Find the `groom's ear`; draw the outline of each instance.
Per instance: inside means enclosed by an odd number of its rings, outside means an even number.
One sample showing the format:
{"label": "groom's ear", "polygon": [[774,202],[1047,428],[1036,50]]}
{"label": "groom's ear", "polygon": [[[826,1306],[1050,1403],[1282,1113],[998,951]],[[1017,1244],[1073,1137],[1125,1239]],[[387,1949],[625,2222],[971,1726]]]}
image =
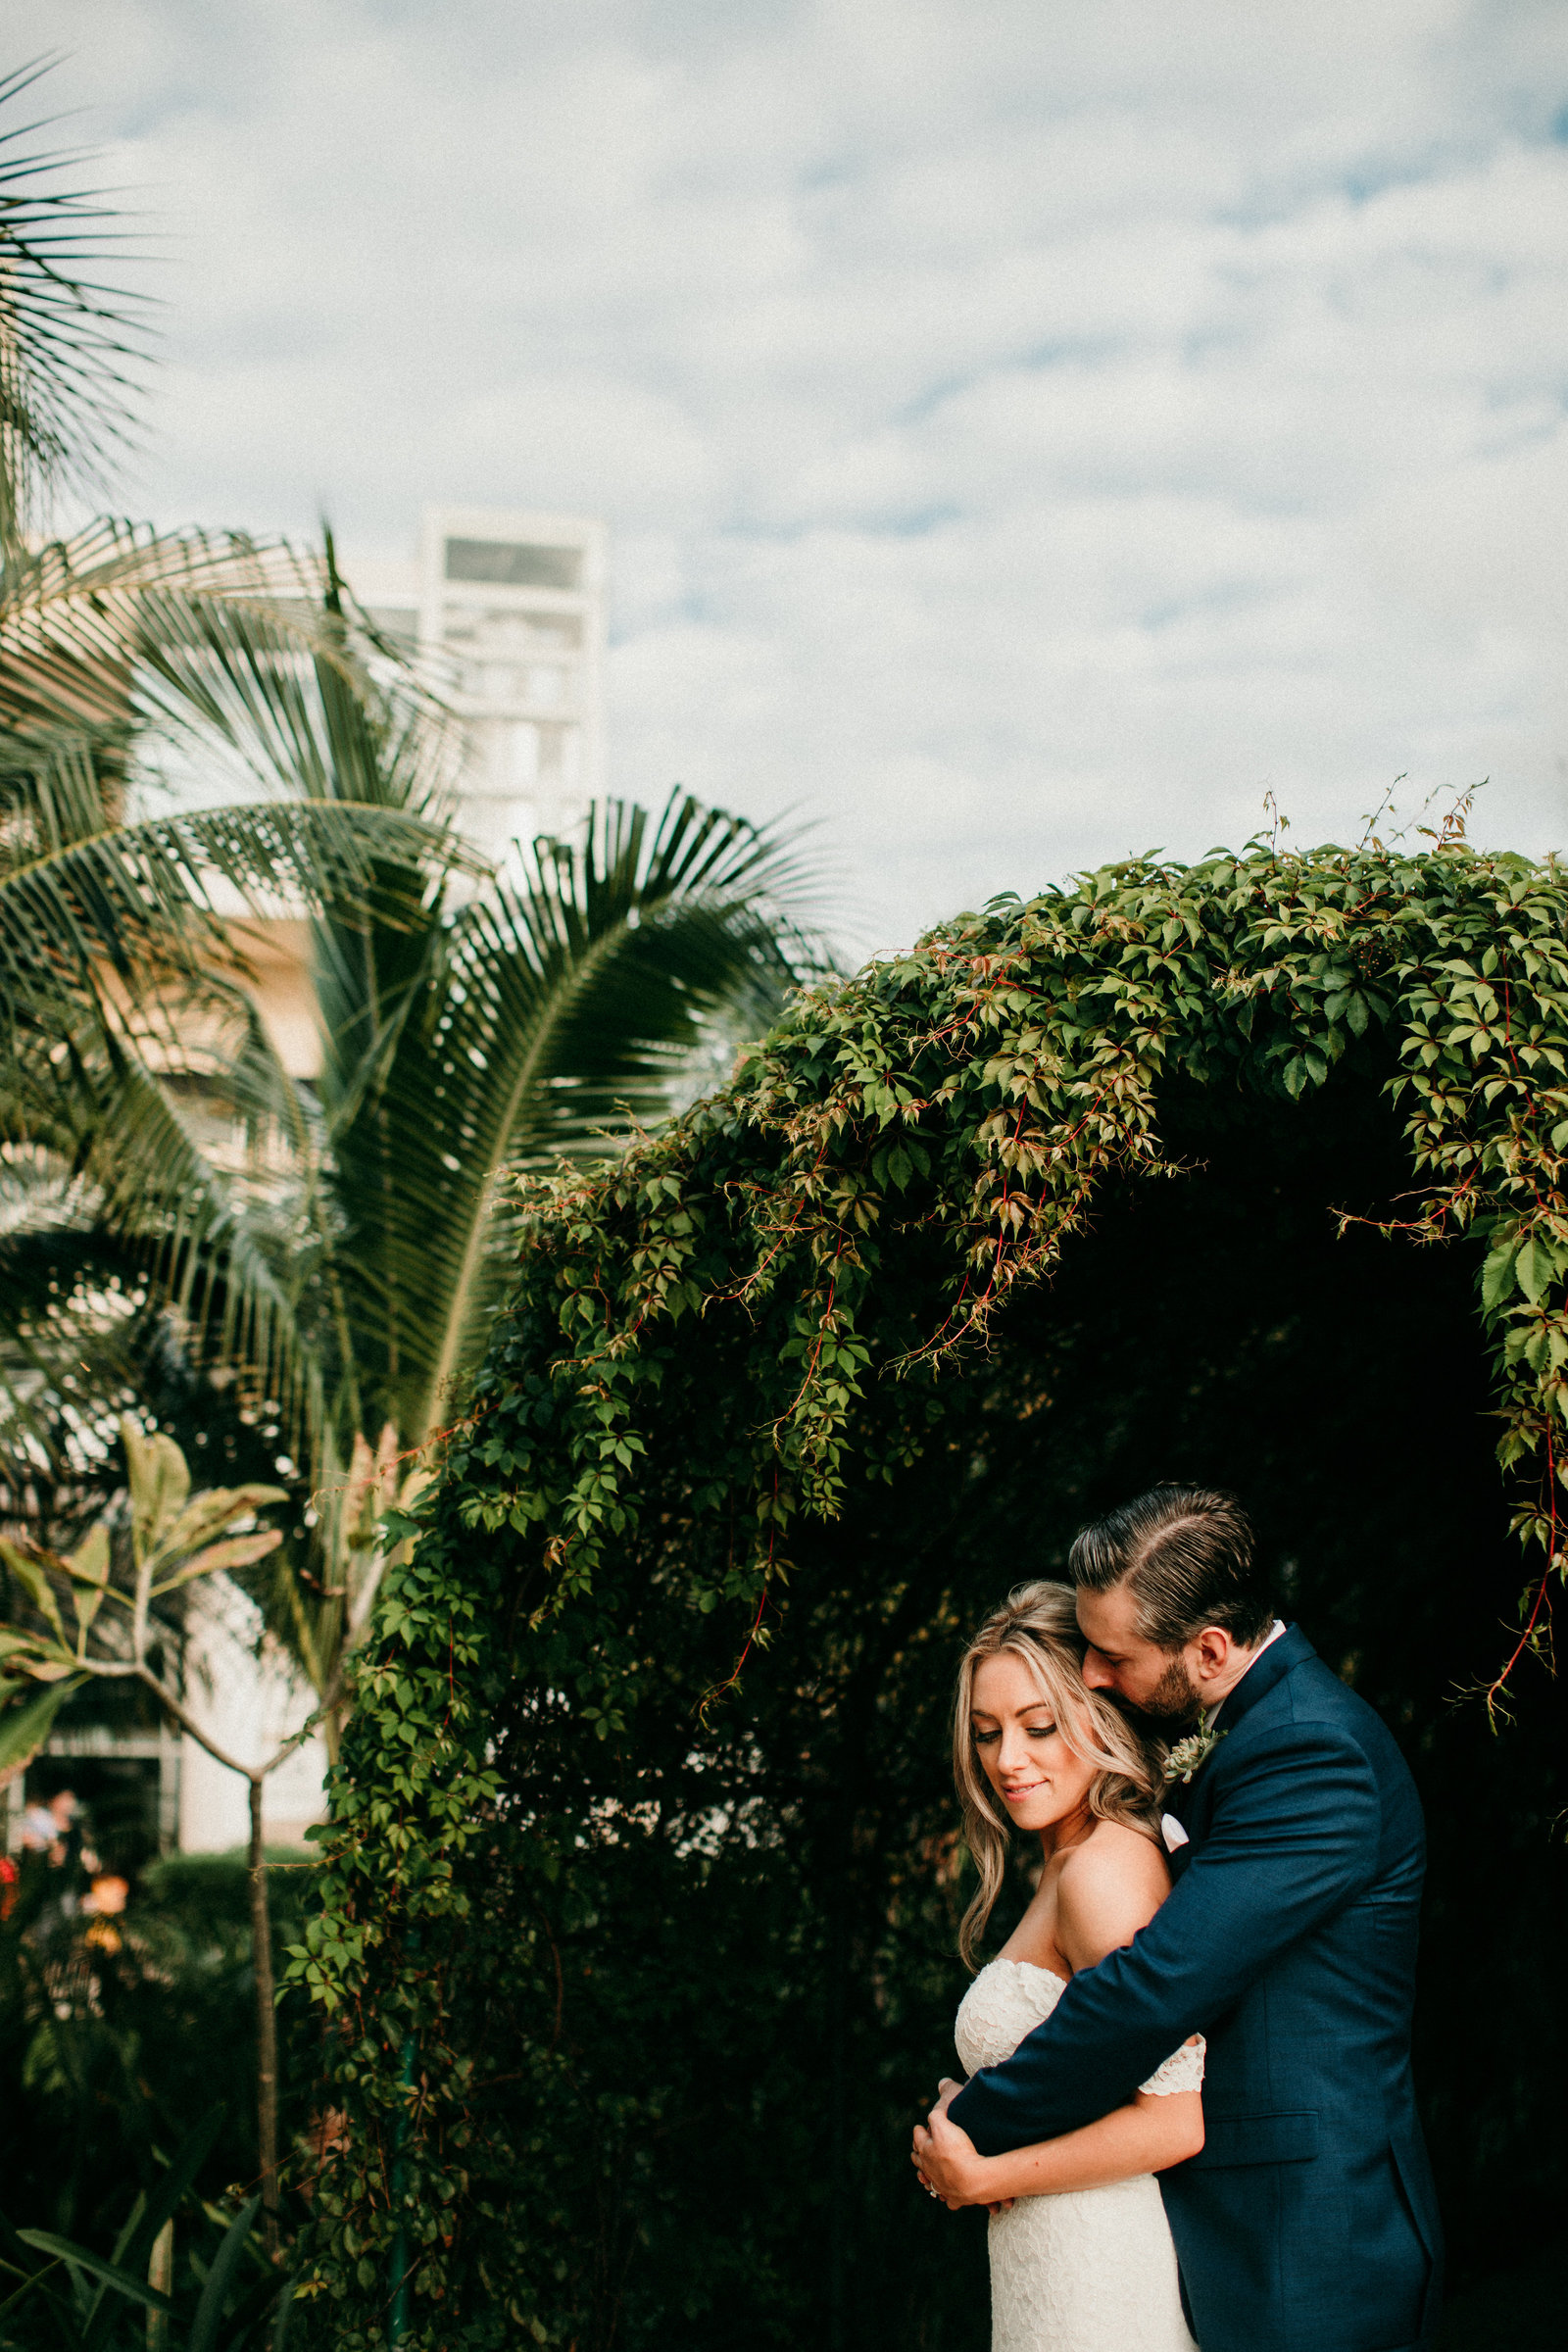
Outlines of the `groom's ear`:
{"label": "groom's ear", "polygon": [[1210,1678],[1225,1671],[1231,1662],[1237,1645],[1233,1638],[1226,1630],[1216,1627],[1205,1627],[1197,1636],[1192,1646],[1198,1653],[1197,1664],[1200,1678]]}

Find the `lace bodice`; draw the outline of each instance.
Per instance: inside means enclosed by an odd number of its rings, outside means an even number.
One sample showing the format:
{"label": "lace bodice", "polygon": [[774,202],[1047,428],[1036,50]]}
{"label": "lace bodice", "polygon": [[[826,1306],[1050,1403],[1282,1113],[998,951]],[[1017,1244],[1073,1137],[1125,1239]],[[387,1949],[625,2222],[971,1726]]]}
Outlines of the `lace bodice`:
{"label": "lace bodice", "polygon": [[[990,2220],[993,2352],[1198,2352],[1183,2318],[1174,2251],[1155,2178],[1146,2173],[1102,2187],[1021,2199]],[[1066,1981],[1032,1964],[998,1958],[979,1973],[960,2006],[955,2034],[965,2073],[1000,2064],[1054,2011]],[[1167,2059],[1142,2088],[1159,2094],[1201,2088],[1204,2047],[1197,2036]]]}
{"label": "lace bodice", "polygon": [[[1034,1964],[999,1957],[979,1972],[958,2009],[956,2027],[956,2047],[967,2075],[1001,2063],[1010,2056],[1025,2036],[1053,2013],[1067,1981]],[[1141,2087],[1146,2092],[1161,2095],[1201,2089],[1205,2045],[1199,2035],[1170,2055]]]}

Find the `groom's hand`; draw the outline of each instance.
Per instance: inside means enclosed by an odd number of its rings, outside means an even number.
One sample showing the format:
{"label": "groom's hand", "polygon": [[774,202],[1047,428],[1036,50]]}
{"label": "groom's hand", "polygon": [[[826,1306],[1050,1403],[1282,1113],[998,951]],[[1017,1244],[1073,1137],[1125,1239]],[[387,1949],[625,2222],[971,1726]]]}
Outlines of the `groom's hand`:
{"label": "groom's hand", "polygon": [[943,2079],[937,2104],[932,2108],[927,2125],[914,2128],[911,2161],[923,2184],[944,2201],[952,2211],[968,2204],[988,2202],[985,2192],[985,2163],[966,2133],[949,2119],[948,2107],[963,2084],[952,2079]]}

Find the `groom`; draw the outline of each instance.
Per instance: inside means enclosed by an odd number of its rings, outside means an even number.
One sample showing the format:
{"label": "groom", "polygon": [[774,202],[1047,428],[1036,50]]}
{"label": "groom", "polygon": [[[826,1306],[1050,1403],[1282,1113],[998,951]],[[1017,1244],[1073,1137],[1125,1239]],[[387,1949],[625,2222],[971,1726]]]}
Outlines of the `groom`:
{"label": "groom", "polygon": [[1409,2033],[1425,1835],[1411,1774],[1379,1718],[1320,1662],[1302,1634],[1274,1620],[1246,1515],[1230,1494],[1167,1485],[1112,1512],[1078,1535],[1071,1555],[1088,1683],[1193,1736],[1174,1751],[1165,1829],[1175,1882],[1168,1900],[1132,1943],[1073,1979],[1054,2012],[1003,2065],[980,2072],[931,2123],[937,2157],[1001,2153],[1071,2131],[1119,2106],[1193,2031],[1206,2034],[1205,2143],[1200,2155],[1160,2176],[1190,2326],[1203,2352],[1416,2352],[1435,2336],[1441,2278],[1441,2228],[1410,2082]]}

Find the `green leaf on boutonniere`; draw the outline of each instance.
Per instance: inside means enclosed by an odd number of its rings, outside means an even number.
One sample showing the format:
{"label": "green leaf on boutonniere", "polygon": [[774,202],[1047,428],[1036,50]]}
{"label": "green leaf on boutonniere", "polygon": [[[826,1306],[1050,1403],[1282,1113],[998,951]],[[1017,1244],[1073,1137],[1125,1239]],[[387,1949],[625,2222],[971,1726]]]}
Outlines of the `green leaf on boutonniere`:
{"label": "green leaf on boutonniere", "polygon": [[1163,1772],[1166,1783],[1189,1783],[1227,1733],[1215,1730],[1204,1720],[1198,1730],[1176,1743],[1164,1759]]}

